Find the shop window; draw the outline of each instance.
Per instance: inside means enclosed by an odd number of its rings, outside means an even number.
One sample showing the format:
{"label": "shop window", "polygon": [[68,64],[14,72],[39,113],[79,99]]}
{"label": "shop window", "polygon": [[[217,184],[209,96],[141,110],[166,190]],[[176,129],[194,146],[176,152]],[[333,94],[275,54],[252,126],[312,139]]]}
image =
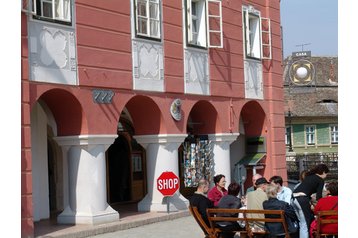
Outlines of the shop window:
{"label": "shop window", "polygon": [[186,28],[187,44],[191,46],[195,46],[205,48],[223,48],[222,19],[222,14],[221,1],[213,0],[186,0]]}
{"label": "shop window", "polygon": [[330,126],[331,140],[331,144],[338,144],[338,125],[332,125]]}
{"label": "shop window", "polygon": [[159,0],[135,0],[135,18],[136,32],[136,36],[142,37],[146,37],[150,38],[159,39],[161,38],[161,31],[160,4]]}
{"label": "shop window", "polygon": [[305,126],[306,138],[306,144],[309,145],[314,145],[315,143],[315,126],[311,125],[307,125]]}
{"label": "shop window", "polygon": [[67,25],[71,24],[71,0],[22,0],[22,9],[27,12],[33,15],[34,20],[35,19],[53,22],[63,24],[67,24]]}

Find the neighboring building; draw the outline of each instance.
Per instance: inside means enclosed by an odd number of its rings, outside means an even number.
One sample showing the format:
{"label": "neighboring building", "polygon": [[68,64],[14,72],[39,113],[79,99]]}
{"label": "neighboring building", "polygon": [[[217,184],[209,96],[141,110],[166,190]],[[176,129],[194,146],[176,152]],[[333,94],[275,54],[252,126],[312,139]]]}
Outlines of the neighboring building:
{"label": "neighboring building", "polygon": [[[95,224],[116,221],[121,216],[117,205],[136,203],[139,211],[167,211],[166,200],[157,189],[157,179],[164,171],[173,171],[182,180],[180,189],[170,200],[170,211],[187,210],[188,198],[200,177],[211,179],[214,174],[225,173],[228,183],[239,176],[243,183],[255,170],[267,177],[280,174],[286,180],[284,133],[284,103],[282,77],[280,14],[280,1],[243,1],[190,0],[176,1],[144,0],[112,1],[33,0],[24,2],[21,15],[22,103],[21,213],[22,237],[34,237],[34,222],[54,217],[58,223],[77,224]],[[235,174],[235,166],[240,168],[240,174]]]}
{"label": "neighboring building", "polygon": [[286,136],[285,140],[287,155],[295,155],[304,154],[308,156],[311,154],[316,154],[338,153],[338,57],[325,57],[311,56],[309,51],[307,56],[302,56],[294,57],[294,54],[285,60],[284,79],[285,101],[285,110]]}

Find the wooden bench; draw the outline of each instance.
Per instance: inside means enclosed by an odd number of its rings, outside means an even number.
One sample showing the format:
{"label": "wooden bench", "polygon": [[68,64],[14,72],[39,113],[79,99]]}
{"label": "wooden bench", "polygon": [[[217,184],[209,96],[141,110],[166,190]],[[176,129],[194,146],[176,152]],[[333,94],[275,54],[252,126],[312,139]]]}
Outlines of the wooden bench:
{"label": "wooden bench", "polygon": [[[262,229],[263,230],[254,229],[253,224],[255,222],[266,223],[270,222],[275,223],[281,223],[284,231],[284,233],[275,235],[282,237],[289,238],[291,237],[288,230],[287,225],[285,218],[284,211],[282,210],[255,210],[233,209],[209,208],[211,209],[207,209],[207,213],[210,224],[212,231],[212,236],[208,236],[211,238],[219,237],[220,233],[224,232],[217,223],[220,222],[227,221],[232,222],[236,222],[241,221],[245,222],[245,226],[244,231],[239,230],[231,232],[240,232],[240,237],[249,237],[251,238],[258,235],[262,235],[262,236],[270,234],[269,231]],[[232,216],[229,215],[242,213],[241,219],[238,215]],[[275,218],[266,218],[265,215],[275,216]],[[254,215],[259,215],[260,213],[264,217],[257,217]]]}
{"label": "wooden bench", "polygon": [[191,214],[194,218],[195,220],[198,224],[204,233],[205,234],[205,238],[213,238],[213,237],[217,238],[219,233],[214,227],[214,229],[208,226],[205,222],[201,216],[201,215],[198,210],[197,207],[193,207],[189,205],[189,207],[188,207]]}
{"label": "wooden bench", "polygon": [[317,230],[315,233],[315,237],[318,238],[330,236],[333,236],[338,237],[338,231],[333,233],[323,233],[322,230],[322,226],[330,224],[337,224],[338,226],[338,211],[336,210],[329,210],[325,211],[319,211],[317,214]]}

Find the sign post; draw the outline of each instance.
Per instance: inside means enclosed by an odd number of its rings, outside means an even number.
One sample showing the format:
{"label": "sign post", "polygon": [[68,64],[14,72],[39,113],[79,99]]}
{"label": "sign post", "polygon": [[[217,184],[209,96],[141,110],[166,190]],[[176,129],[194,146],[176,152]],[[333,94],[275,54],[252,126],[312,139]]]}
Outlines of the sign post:
{"label": "sign post", "polygon": [[167,199],[167,211],[169,214],[169,206],[170,202],[169,199],[171,195],[172,197],[179,188],[179,179],[177,175],[170,171],[166,171],[168,172],[164,172],[158,177],[157,182],[157,187],[158,191],[162,193]]}

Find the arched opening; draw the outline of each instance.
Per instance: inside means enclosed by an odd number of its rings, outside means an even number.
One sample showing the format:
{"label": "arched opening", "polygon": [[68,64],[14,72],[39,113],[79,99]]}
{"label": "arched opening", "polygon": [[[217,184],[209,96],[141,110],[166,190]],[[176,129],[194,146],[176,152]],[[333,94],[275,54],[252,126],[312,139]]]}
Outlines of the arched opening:
{"label": "arched opening", "polygon": [[119,120],[117,130],[118,137],[116,138],[114,142],[108,149],[106,153],[107,183],[107,196],[108,202],[111,206],[113,208],[123,213],[125,211],[137,211],[137,202],[143,199],[147,191],[146,182],[146,172],[145,151],[143,147],[139,145],[133,137],[135,133],[133,125],[131,121],[131,117],[127,109],[124,109]]}
{"label": "arched opening", "polygon": [[257,173],[263,174],[265,167],[265,161],[267,149],[266,146],[266,139],[267,131],[265,131],[266,125],[266,116],[264,111],[259,103],[255,101],[250,101],[243,106],[240,114],[239,129],[240,135],[236,141],[230,145],[230,155],[232,159],[231,164],[234,168],[233,175],[234,180],[241,184],[242,190],[242,194],[246,193],[246,189],[252,185],[251,177]]}
{"label": "arched opening", "polygon": [[67,171],[66,163],[63,159],[62,150],[54,138],[58,136],[75,135],[81,132],[83,124],[85,120],[82,116],[82,107],[76,98],[70,93],[61,89],[52,89],[44,93],[32,106],[30,115],[31,137],[31,147],[32,189],[33,215],[35,222],[45,219],[55,219],[59,213],[63,211],[68,183],[63,171]]}
{"label": "arched opening", "polygon": [[193,107],[188,117],[187,126],[187,130],[188,136],[178,149],[180,183],[180,193],[188,199],[192,196],[196,189],[198,180],[203,177],[211,181],[213,174],[213,165],[214,167],[212,148],[212,144],[209,139],[209,135],[221,130],[216,109],[208,101],[198,101]]}

